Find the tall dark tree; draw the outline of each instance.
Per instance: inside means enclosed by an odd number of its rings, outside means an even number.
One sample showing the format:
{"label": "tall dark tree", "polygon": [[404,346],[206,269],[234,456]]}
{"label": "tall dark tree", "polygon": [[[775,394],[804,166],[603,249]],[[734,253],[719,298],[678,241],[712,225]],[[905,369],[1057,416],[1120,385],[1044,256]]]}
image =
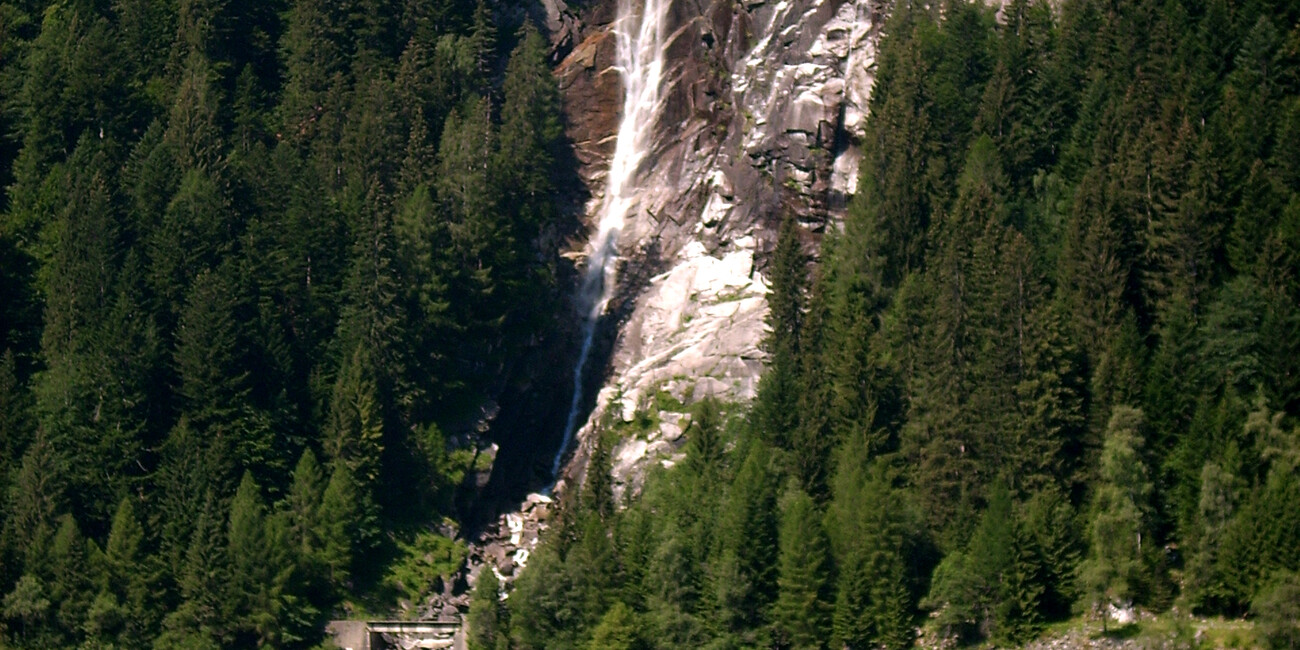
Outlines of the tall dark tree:
{"label": "tall dark tree", "polygon": [[807,279],[807,258],[803,250],[801,229],[792,214],[783,218],[769,272],[769,312],[765,322],[768,329],[763,346],[769,358],[766,371],[761,380],[755,407],[755,420],[763,438],[770,444],[791,452],[800,479],[806,482],[817,481],[822,466],[824,449],[810,440],[798,449],[794,448],[796,432],[799,428],[798,405],[802,388],[800,374],[801,332],[805,314]]}
{"label": "tall dark tree", "polygon": [[899,493],[889,484],[882,465],[868,463],[869,445],[863,436],[848,439],[839,451],[836,474],[833,480],[833,497],[828,506],[826,526],[834,553],[836,594],[833,616],[833,646],[902,648],[910,647],[913,634],[911,624],[913,600],[911,583],[915,577],[907,575],[913,559],[908,556],[910,537],[915,534],[909,512]]}
{"label": "tall dark tree", "polygon": [[831,617],[830,549],[820,516],[812,499],[797,488],[790,488],[781,499],[780,552],[778,559],[778,594],[773,615],[774,641],[784,648],[822,648],[826,646]]}

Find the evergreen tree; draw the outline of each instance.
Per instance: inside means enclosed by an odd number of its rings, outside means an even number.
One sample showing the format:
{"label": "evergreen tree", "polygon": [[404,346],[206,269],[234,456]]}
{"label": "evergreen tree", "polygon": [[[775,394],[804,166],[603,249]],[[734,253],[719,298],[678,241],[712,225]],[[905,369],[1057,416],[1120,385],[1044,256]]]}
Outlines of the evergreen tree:
{"label": "evergreen tree", "polygon": [[219,516],[217,498],[209,490],[201,502],[200,509],[192,528],[193,533],[183,554],[182,567],[175,572],[181,600],[178,606],[165,617],[160,634],[154,641],[154,647],[160,650],[171,647],[204,648],[219,648],[228,631],[226,623],[222,618],[223,611],[227,606],[226,593],[230,569],[225,552],[226,529]]}
{"label": "evergreen tree", "polygon": [[799,426],[798,411],[799,396],[802,389],[800,375],[801,330],[804,318],[807,258],[803,252],[799,226],[791,214],[783,218],[769,273],[769,312],[765,321],[770,332],[765,336],[763,347],[769,358],[766,371],[760,381],[754,416],[759,430],[769,444],[792,452],[795,472],[808,487],[819,480],[824,458],[821,440],[804,440],[796,449],[794,437]]}
{"label": "evergreen tree", "polygon": [[331,98],[330,87],[342,83],[346,60],[342,42],[343,29],[334,3],[322,1],[302,1],[293,3],[287,17],[287,23],[281,44],[285,66],[285,81],[284,96],[278,108],[284,135],[292,143],[304,146],[314,140],[319,129],[318,123],[327,107],[326,102]]}
{"label": "evergreen tree", "polygon": [[640,634],[635,615],[623,602],[616,602],[602,618],[600,622],[593,631],[591,640],[587,646],[591,650],[603,649],[618,650],[634,650],[645,647]]}
{"label": "evergreen tree", "polygon": [[55,532],[56,517],[66,509],[67,491],[65,460],[42,434],[38,432],[37,437],[26,450],[10,487],[3,533],[5,552],[22,557],[26,566],[40,562]]}
{"label": "evergreen tree", "polygon": [[269,414],[256,403],[250,356],[252,344],[246,337],[243,324],[254,317],[234,263],[225,263],[217,271],[200,273],[195,279],[177,328],[175,362],[180,379],[179,393],[183,412],[192,427],[211,436],[223,439],[233,453],[237,468],[253,470],[263,477],[278,476],[285,468],[288,460],[280,454]]}
{"label": "evergreen tree", "polygon": [[147,645],[150,632],[158,622],[155,581],[157,577],[153,560],[146,555],[145,533],[138,520],[132,498],[127,496],[119,503],[102,556],[96,555],[98,562],[97,594],[87,613],[86,627],[88,636],[104,644],[142,647]]}
{"label": "evergreen tree", "polygon": [[1281,573],[1274,577],[1269,587],[1261,592],[1252,602],[1252,611],[1258,618],[1263,637],[1270,647],[1278,650],[1300,648],[1300,581],[1295,573]]}
{"label": "evergreen tree", "polygon": [[1094,499],[1092,520],[1089,533],[1090,552],[1083,569],[1083,576],[1093,606],[1102,608],[1103,623],[1108,617],[1108,607],[1115,602],[1132,602],[1141,597],[1144,577],[1143,542],[1149,547],[1154,543],[1149,526],[1149,502],[1152,488],[1142,456],[1144,419],[1142,411],[1129,407],[1116,407],[1107,428],[1105,445],[1102,455],[1100,476]]}
{"label": "evergreen tree", "polygon": [[321,563],[326,569],[329,583],[337,589],[345,588],[349,583],[355,555],[367,550],[374,534],[371,528],[374,524],[371,502],[357,487],[353,473],[344,462],[336,462],[324,493],[318,514],[319,529],[322,539],[319,554]]}
{"label": "evergreen tree", "polygon": [[773,473],[771,452],[763,443],[755,441],[749,444],[725,499],[719,524],[719,574],[716,578],[721,623],[735,632],[755,629],[763,623],[767,607],[777,597],[777,563],[779,543],[779,529],[777,495],[777,476]]}
{"label": "evergreen tree", "polygon": [[0,459],[0,485],[11,486],[11,478],[15,476],[24,452],[31,440],[30,405],[30,397],[25,386],[21,384],[17,374],[17,365],[15,356],[11,349],[6,349],[0,357]]}
{"label": "evergreen tree", "polygon": [[833,484],[833,497],[828,506],[826,527],[834,554],[836,595],[833,616],[834,647],[866,648],[870,647],[903,648],[911,646],[912,585],[915,576],[906,575],[913,559],[908,557],[909,539],[916,524],[908,519],[910,514],[900,495],[889,483],[880,464],[870,464],[865,460],[869,445],[863,437],[849,438],[839,452]]}
{"label": "evergreen tree", "polygon": [[1040,598],[1042,616],[1048,620],[1058,620],[1068,617],[1077,598],[1076,577],[1080,555],[1081,537],[1075,513],[1062,490],[1049,488],[1032,496],[1024,506],[1020,534],[1030,536],[1025,546],[1036,549],[1040,563],[1043,591]]}
{"label": "evergreen tree", "polygon": [[83,535],[73,516],[65,514],[60,517],[58,529],[42,562],[28,569],[38,574],[48,590],[53,622],[53,637],[65,644],[76,644],[82,639],[86,614],[93,599],[93,586],[90,580],[91,572],[89,552],[92,544]]}
{"label": "evergreen tree", "polygon": [[338,375],[330,405],[330,417],[326,434],[326,449],[333,460],[346,466],[351,474],[367,489],[378,481],[384,440],[383,421],[369,358],[363,345],[358,344]]}
{"label": "evergreen tree", "polygon": [[779,588],[773,612],[774,639],[780,648],[821,648],[826,646],[831,617],[830,562],[829,546],[820,516],[811,497],[797,488],[789,488],[781,500],[781,518],[779,542],[780,552],[778,560],[779,572],[777,583]]}
{"label": "evergreen tree", "polygon": [[306,449],[302,454],[293,472],[291,485],[284,508],[289,517],[292,543],[305,555],[309,555],[319,548],[319,511],[327,483],[323,471],[311,449]]}
{"label": "evergreen tree", "polygon": [[473,650],[493,650],[506,647],[508,643],[507,633],[509,626],[507,610],[502,606],[499,593],[500,589],[499,582],[492,566],[484,565],[480,571],[478,583],[475,587],[466,621],[468,628],[468,646]]}
{"label": "evergreen tree", "polygon": [[503,84],[504,97],[501,108],[500,146],[496,154],[496,164],[501,184],[507,193],[500,205],[512,211],[516,238],[525,244],[532,242],[539,229],[554,219],[553,206],[545,197],[557,189],[555,168],[562,131],[559,119],[560,95],[546,61],[546,39],[526,20],[517,46],[511,54]]}

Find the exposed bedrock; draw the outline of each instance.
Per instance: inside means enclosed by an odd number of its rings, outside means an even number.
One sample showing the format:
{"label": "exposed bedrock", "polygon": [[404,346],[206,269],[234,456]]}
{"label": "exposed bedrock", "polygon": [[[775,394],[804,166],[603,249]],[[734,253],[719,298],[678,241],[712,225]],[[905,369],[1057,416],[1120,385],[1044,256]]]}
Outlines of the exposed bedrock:
{"label": "exposed bedrock", "polygon": [[[608,311],[615,338],[604,369],[604,380],[564,475],[580,475],[595,422],[633,419],[652,410],[709,396],[738,405],[753,398],[764,358],[759,348],[766,311],[764,269],[781,215],[792,212],[805,225],[810,251],[819,233],[842,214],[848,194],[856,184],[857,144],[873,79],[874,47],[888,7],[888,0],[673,0],[665,49],[663,102],[653,122],[653,146],[638,171],[638,198],[619,240],[621,253],[620,292]],[[623,106],[623,83],[616,65],[615,0],[574,8],[559,0],[541,0],[535,12],[552,42],[556,76],[564,97],[566,127],[591,197],[586,209],[589,224],[598,213]],[[690,416],[670,412],[654,419],[652,430],[624,439],[613,452],[618,489],[638,489],[648,466],[672,462],[685,441],[681,434]]]}

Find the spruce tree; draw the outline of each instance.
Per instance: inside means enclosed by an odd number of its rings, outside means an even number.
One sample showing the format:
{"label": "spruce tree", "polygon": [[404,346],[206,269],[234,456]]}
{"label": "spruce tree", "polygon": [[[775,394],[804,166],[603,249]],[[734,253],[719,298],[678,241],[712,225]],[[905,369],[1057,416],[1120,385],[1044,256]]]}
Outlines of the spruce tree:
{"label": "spruce tree", "polygon": [[752,630],[762,625],[768,606],[777,596],[777,561],[779,550],[779,525],[777,497],[777,477],[774,470],[771,450],[759,441],[752,441],[743,451],[744,457],[724,500],[719,523],[719,558],[727,576],[729,592],[725,598],[719,597],[722,623],[735,631]]}
{"label": "spruce tree", "polygon": [[15,357],[11,349],[7,349],[0,356],[0,460],[0,485],[11,485],[11,479],[16,473],[24,452],[28,445],[32,434],[30,418],[30,397],[26,387],[19,382]]}
{"label": "spruce tree", "polygon": [[1115,602],[1133,602],[1141,596],[1143,547],[1154,543],[1149,524],[1149,504],[1152,488],[1145,463],[1141,455],[1145,423],[1142,411],[1127,406],[1117,406],[1107,427],[1099,479],[1094,498],[1092,519],[1089,531],[1090,549],[1082,574],[1093,608],[1100,608],[1104,623],[1109,616],[1108,607]]}
{"label": "spruce tree", "polygon": [[50,443],[39,430],[36,438],[26,449],[10,487],[5,512],[3,535],[4,549],[7,554],[23,558],[23,564],[30,565],[39,562],[56,530],[56,517],[65,510],[68,497],[67,490],[65,459]]}
{"label": "spruce tree", "polygon": [[846,441],[838,452],[836,472],[832,481],[833,496],[829,504],[825,523],[831,542],[836,570],[833,621],[834,647],[864,648],[869,647],[903,648],[911,645],[912,578],[906,574],[914,559],[908,557],[909,539],[916,524],[909,520],[909,511],[898,492],[889,483],[882,464],[868,462],[870,443],[865,436],[857,436]]}
{"label": "spruce tree", "polygon": [[767,369],[761,379],[755,406],[755,420],[763,438],[769,444],[792,452],[796,473],[805,484],[816,479],[823,461],[820,441],[808,440],[799,449],[794,448],[794,437],[799,425],[798,404],[802,388],[800,376],[801,331],[804,318],[807,260],[803,251],[799,226],[792,215],[786,215],[782,221],[768,275],[769,293],[768,299],[769,311],[765,321],[768,330],[762,346],[768,357]]}
{"label": "spruce tree", "polygon": [[291,486],[284,507],[284,511],[288,514],[292,542],[302,554],[309,555],[319,547],[318,538],[320,521],[318,515],[327,481],[320,465],[311,449],[306,449],[302,454],[293,472]]}
{"label": "spruce tree", "polygon": [[468,647],[472,650],[494,650],[507,647],[509,627],[507,613],[501,602],[499,581],[491,565],[483,565],[470,604],[470,609],[466,619],[468,630]]}
{"label": "spruce tree", "polygon": [[340,371],[330,403],[330,416],[327,424],[325,446],[332,460],[346,466],[353,477],[360,482],[363,489],[369,490],[379,478],[384,439],[383,417],[370,365],[370,358],[362,344],[358,344]]}
{"label": "spruce tree", "polygon": [[591,641],[586,647],[590,650],[636,650],[647,646],[642,640],[642,635],[635,613],[622,602],[615,602],[601,619],[600,623],[593,629]]}
{"label": "spruce tree", "polygon": [[59,525],[43,563],[28,569],[35,570],[41,577],[48,590],[55,627],[55,637],[67,644],[75,644],[82,638],[87,612],[94,596],[89,553],[91,542],[84,537],[75,519],[70,515],[65,514],[60,517]]}
{"label": "spruce tree", "polygon": [[221,616],[223,621],[243,643],[252,643],[254,629],[259,625],[254,619],[264,611],[264,590],[268,587],[267,544],[265,533],[265,510],[258,487],[250,473],[245,472],[231,503],[227,534],[226,555],[229,571]]}
{"label": "spruce tree", "polygon": [[318,512],[319,533],[322,537],[319,553],[320,561],[325,568],[329,583],[338,591],[347,587],[351,578],[355,556],[367,550],[375,533],[372,507],[370,499],[358,490],[353,473],[345,463],[336,460]]}
{"label": "spruce tree", "polygon": [[150,632],[159,619],[156,598],[156,571],[153,559],[146,556],[145,532],[138,521],[132,497],[126,497],[119,504],[102,554],[96,554],[98,593],[87,614],[87,634],[100,643],[142,647],[147,644]]}
{"label": "spruce tree", "polygon": [[510,56],[503,85],[504,97],[501,110],[500,146],[495,164],[501,185],[507,193],[501,205],[512,212],[516,236],[525,245],[532,242],[540,228],[554,218],[552,204],[544,198],[557,189],[555,167],[562,130],[559,118],[560,94],[547,64],[545,39],[530,22],[525,21],[518,44]]}
{"label": "spruce tree", "polygon": [[781,516],[777,583],[779,588],[773,611],[774,640],[781,648],[825,648],[829,635],[831,616],[830,550],[820,516],[812,499],[796,487],[790,487],[781,500]]}
{"label": "spruce tree", "polygon": [[319,129],[318,123],[327,107],[331,86],[339,84],[346,64],[345,52],[342,47],[342,27],[333,2],[308,0],[294,3],[287,15],[287,23],[281,44],[285,67],[285,88],[278,109],[284,135],[292,144],[304,147],[313,141]]}

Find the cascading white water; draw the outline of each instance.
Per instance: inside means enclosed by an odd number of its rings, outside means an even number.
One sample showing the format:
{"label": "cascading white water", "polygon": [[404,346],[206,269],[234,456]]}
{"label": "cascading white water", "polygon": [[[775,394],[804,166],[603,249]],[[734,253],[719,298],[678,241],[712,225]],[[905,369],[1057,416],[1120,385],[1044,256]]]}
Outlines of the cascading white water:
{"label": "cascading white water", "polygon": [[601,205],[597,230],[589,241],[587,263],[578,291],[577,301],[582,311],[582,345],[573,373],[573,394],[561,445],[554,458],[551,475],[558,478],[561,463],[578,426],[581,407],[583,378],[598,324],[616,288],[616,264],[618,256],[618,240],[626,219],[636,204],[636,173],[651,143],[650,136],[660,108],[660,90],[666,35],[667,10],[670,0],[619,0],[618,15],[613,27],[616,38],[616,64],[624,85],[623,111],[607,181],[606,193]]}

